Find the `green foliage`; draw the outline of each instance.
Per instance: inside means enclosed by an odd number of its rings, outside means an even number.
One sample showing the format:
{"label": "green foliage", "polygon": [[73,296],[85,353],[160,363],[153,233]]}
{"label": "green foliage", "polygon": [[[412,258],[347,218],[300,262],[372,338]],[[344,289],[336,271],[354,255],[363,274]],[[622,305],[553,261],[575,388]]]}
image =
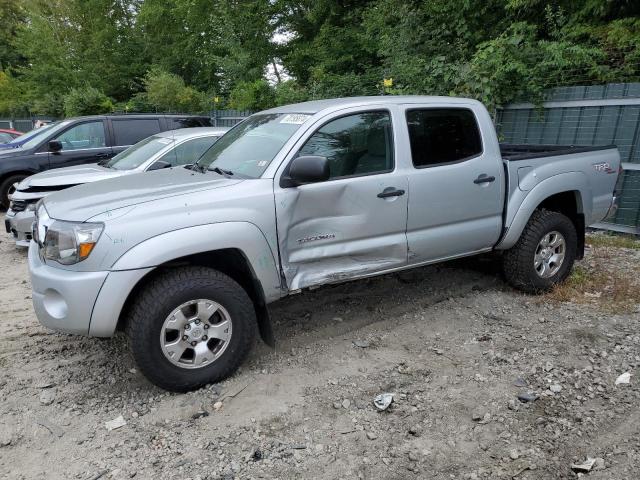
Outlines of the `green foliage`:
{"label": "green foliage", "polygon": [[78,88],[73,88],[64,98],[63,103],[65,116],[70,116],[93,115],[107,113],[113,111],[114,106],[112,101],[102,92],[95,88],[88,86]]}
{"label": "green foliage", "polygon": [[27,106],[22,99],[24,98],[20,83],[16,81],[14,77],[8,73],[0,71],[0,112],[6,112],[10,115],[15,116],[23,115],[28,112]]}
{"label": "green foliage", "polygon": [[274,105],[275,101],[274,91],[265,79],[259,79],[252,82],[241,82],[237,84],[230,94],[229,102],[229,106],[234,109],[241,110],[251,110],[256,111],[265,109]]}
{"label": "green foliage", "polygon": [[275,85],[274,89],[275,91],[275,96],[274,101],[275,105],[283,105],[302,102],[310,99],[309,98],[308,91],[300,86],[295,80],[287,80]]}
{"label": "green foliage", "polygon": [[145,95],[144,100],[158,111],[167,112],[197,112],[206,111],[208,107],[207,95],[186,85],[183,79],[177,75],[155,68],[147,73],[144,79]]}
{"label": "green foliage", "polygon": [[[223,104],[255,110],[285,103],[328,97],[380,94],[382,78],[394,78],[390,94],[411,94],[465,95],[482,100],[491,108],[519,100],[542,101],[545,89],[556,86],[640,81],[640,3],[636,0],[467,0],[431,1],[405,0],[133,0],[0,0],[0,114],[36,113],[60,116],[66,111],[62,100],[74,89],[93,87],[127,111],[171,111],[200,112],[210,110],[212,97],[220,96]],[[265,79],[266,68],[277,65],[278,74],[271,85]]]}

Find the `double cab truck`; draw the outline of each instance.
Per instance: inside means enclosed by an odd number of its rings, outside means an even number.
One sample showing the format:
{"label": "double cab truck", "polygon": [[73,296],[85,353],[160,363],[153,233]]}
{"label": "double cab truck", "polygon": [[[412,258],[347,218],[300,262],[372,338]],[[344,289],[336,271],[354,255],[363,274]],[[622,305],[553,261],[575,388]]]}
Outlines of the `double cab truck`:
{"label": "double cab truck", "polygon": [[621,162],[616,147],[500,145],[489,114],[481,103],[467,99],[419,96],[384,96],[322,100],[279,107],[252,115],[221,137],[194,165],[120,177],[53,193],[39,202],[29,256],[35,313],[43,325],[60,331],[106,338],[123,329],[140,371],[158,387],[181,392],[225,379],[242,364],[258,334],[268,343],[272,343],[268,304],[304,289],[368,277],[492,251],[501,259],[507,283],[527,293],[547,291],[567,277],[576,259],[583,257],[585,226],[603,219],[615,206],[614,190]]}

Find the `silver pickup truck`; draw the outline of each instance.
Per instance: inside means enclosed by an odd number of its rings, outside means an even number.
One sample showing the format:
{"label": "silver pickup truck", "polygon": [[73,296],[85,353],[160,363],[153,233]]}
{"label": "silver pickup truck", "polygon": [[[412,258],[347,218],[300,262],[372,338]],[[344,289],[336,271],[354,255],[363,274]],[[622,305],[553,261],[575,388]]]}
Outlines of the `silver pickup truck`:
{"label": "silver pickup truck", "polygon": [[478,101],[443,97],[387,96],[323,100],[280,107],[253,115],[222,136],[195,165],[106,180],[53,193],[39,203],[29,255],[35,312],[42,324],[55,330],[107,338],[119,330],[126,331],[134,359],[144,375],[164,389],[186,391],[230,376],[246,358],[258,331],[267,344],[273,342],[267,304],[306,288],[367,277],[491,251],[499,251],[508,283],[530,293],[546,291],[568,276],[575,259],[583,256],[585,226],[603,219],[615,206],[614,190],[621,160],[615,147],[583,147],[500,145],[489,114]]}

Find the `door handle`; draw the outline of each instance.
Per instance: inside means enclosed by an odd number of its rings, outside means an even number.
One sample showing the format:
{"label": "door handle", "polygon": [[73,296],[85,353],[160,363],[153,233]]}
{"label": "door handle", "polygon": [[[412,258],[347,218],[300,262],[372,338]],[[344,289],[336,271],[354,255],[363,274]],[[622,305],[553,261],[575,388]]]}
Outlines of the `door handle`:
{"label": "door handle", "polygon": [[485,174],[481,174],[473,181],[474,183],[475,184],[490,183],[496,180],[494,176],[489,176]]}
{"label": "door handle", "polygon": [[379,198],[385,198],[401,196],[405,194],[405,190],[399,189],[394,188],[396,187],[387,187],[381,192],[377,194],[378,199]]}

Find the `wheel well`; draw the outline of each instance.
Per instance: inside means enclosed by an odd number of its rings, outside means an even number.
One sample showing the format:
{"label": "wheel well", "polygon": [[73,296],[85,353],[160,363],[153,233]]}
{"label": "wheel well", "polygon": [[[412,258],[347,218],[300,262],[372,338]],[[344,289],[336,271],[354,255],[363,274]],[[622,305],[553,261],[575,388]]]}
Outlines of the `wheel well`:
{"label": "wheel well", "polygon": [[271,346],[275,344],[271,326],[269,314],[262,287],[244,253],[240,249],[229,248],[195,254],[175,259],[158,266],[139,281],[129,294],[122,309],[118,322],[118,330],[123,330],[125,320],[134,300],[145,286],[157,276],[169,269],[182,266],[202,266],[215,269],[227,275],[236,281],[247,293],[253,302],[256,313],[260,335],[265,343]]}
{"label": "wheel well", "polygon": [[7,179],[12,176],[18,175],[22,175],[29,176],[34,175],[34,172],[28,171],[11,171],[0,176],[0,184],[2,183]]}
{"label": "wheel well", "polygon": [[585,234],[585,220],[582,208],[582,202],[580,192],[576,191],[568,191],[555,194],[547,198],[538,205],[537,210],[544,209],[561,213],[569,218],[572,222],[576,230],[578,242],[577,249],[577,259],[582,259],[584,256]]}

